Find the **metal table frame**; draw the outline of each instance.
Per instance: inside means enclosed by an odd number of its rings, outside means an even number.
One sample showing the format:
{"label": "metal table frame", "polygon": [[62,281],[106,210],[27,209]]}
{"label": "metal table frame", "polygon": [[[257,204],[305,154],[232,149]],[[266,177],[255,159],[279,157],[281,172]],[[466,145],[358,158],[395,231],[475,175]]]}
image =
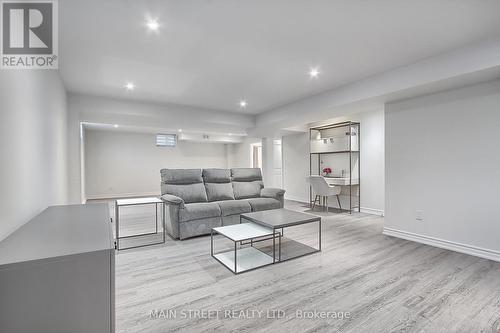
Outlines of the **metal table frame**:
{"label": "metal table frame", "polygon": [[[115,200],[115,213],[116,235],[116,250],[122,250],[136,248],[147,246],[155,245],[164,244],[166,240],[165,229],[165,218],[164,220],[165,212],[165,207],[164,203],[160,202],[152,202],[134,203],[122,205],[118,205],[117,200]],[[120,220],[119,215],[119,211],[120,207],[134,206],[138,206],[141,205],[155,205],[155,232],[152,232],[140,234],[136,234],[127,236],[119,236],[119,224]],[[120,248],[120,239],[131,238],[150,235],[158,235],[158,204],[162,205],[161,219],[162,227],[162,241],[158,242],[140,245],[122,248]]]}
{"label": "metal table frame", "polygon": [[[306,220],[284,226],[276,226],[270,225],[262,221],[255,219],[250,218],[242,214],[240,217],[240,222],[241,224],[243,219],[244,219],[250,222],[259,224],[268,228],[272,228],[273,232],[272,239],[273,237],[273,255],[276,251],[275,248],[276,246],[275,241],[277,236],[279,239],[279,243],[278,245],[279,249],[278,262],[282,262],[298,258],[319,252],[321,252],[321,230],[322,228],[321,217],[317,217],[309,220]],[[312,223],[318,222],[318,248],[314,251],[313,251],[283,260],[281,254],[281,238],[283,237],[285,228]],[[266,239],[258,240],[261,241],[271,239],[270,237]],[[273,256],[273,260],[275,263],[275,256]],[[282,230],[278,233],[277,230]]]}
{"label": "metal table frame", "polygon": [[[212,257],[229,270],[235,275],[246,272],[250,271],[276,263],[275,249],[273,246],[273,260],[270,264],[265,264],[248,269],[237,271],[237,250],[243,245],[250,244],[251,248],[255,242],[263,241],[271,238],[260,239],[267,236],[257,237],[252,237],[245,239],[239,240],[235,240],[223,234],[218,232],[211,227],[210,239],[211,237],[211,243],[210,252]],[[229,267],[223,262],[216,257],[214,251],[214,234],[219,234],[224,237],[230,240],[234,243],[234,268]],[[280,234],[276,232],[275,237],[281,238]],[[275,243],[275,239],[274,237],[273,243]],[[267,253],[260,251],[267,255]],[[260,250],[256,248],[256,250]]]}

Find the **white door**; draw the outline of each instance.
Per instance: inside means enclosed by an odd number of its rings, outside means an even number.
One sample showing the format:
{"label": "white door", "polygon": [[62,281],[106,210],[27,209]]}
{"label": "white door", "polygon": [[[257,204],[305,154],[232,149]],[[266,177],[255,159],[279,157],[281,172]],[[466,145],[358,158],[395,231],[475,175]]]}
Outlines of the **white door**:
{"label": "white door", "polygon": [[255,168],[261,168],[262,170],[262,144],[253,144],[252,147],[252,167]]}
{"label": "white door", "polygon": [[275,187],[279,188],[283,188],[282,173],[282,143],[281,139],[277,139],[273,140],[273,163],[274,167],[273,174],[273,183]]}

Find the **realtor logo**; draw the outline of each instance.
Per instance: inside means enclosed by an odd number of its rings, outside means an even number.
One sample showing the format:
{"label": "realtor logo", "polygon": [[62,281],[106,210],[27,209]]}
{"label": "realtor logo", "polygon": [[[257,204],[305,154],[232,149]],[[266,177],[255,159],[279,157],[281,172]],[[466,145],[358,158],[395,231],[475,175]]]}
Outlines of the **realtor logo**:
{"label": "realtor logo", "polygon": [[58,49],[57,22],[57,4],[56,0],[50,0],[48,1],[3,1],[1,4],[1,17],[2,21],[1,28],[2,47],[1,58],[1,69],[58,69],[57,53]]}

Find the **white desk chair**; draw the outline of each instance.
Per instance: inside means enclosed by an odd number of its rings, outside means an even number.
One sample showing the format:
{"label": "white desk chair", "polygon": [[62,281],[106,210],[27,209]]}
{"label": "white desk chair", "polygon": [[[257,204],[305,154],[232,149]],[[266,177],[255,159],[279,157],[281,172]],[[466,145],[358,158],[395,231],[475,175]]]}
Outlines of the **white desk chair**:
{"label": "white desk chair", "polygon": [[317,201],[321,206],[321,199],[323,199],[323,204],[324,208],[328,213],[328,196],[336,196],[340,209],[342,209],[340,202],[339,195],[341,191],[341,187],[339,186],[329,185],[326,181],[324,177],[316,175],[313,175],[308,177],[309,182],[315,195],[314,201],[312,203],[312,209],[313,211]]}

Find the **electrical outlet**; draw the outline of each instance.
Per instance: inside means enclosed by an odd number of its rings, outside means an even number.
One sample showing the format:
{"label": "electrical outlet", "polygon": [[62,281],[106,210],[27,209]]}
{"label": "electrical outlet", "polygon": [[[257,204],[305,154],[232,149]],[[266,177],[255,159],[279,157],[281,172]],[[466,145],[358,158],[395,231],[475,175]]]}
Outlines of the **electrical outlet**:
{"label": "electrical outlet", "polygon": [[424,219],[424,215],[423,210],[416,210],[416,220],[419,221],[423,221]]}

